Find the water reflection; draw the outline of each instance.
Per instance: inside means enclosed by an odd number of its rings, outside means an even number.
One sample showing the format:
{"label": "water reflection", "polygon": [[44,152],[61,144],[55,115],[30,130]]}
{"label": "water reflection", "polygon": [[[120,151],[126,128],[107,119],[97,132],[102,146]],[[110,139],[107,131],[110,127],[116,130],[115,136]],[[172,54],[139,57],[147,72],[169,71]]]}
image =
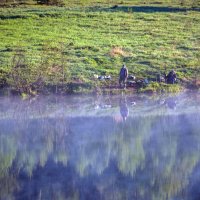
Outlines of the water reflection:
{"label": "water reflection", "polygon": [[121,116],[124,122],[125,121],[126,121],[127,118],[129,114],[129,110],[127,104],[126,95],[124,98],[123,95],[120,99],[119,105],[120,109]]}
{"label": "water reflection", "polygon": [[[198,187],[200,180],[200,123],[200,114],[199,93],[194,97],[190,95],[182,94],[175,97],[168,96],[152,97],[142,96],[116,96],[97,99],[92,97],[47,97],[30,102],[17,99],[13,101],[6,98],[0,98],[0,104],[7,109],[0,109],[0,199],[136,199],[140,200],[147,199],[151,200],[182,199],[192,200],[200,198]],[[169,102],[173,103],[175,98],[176,112]],[[101,105],[97,110],[96,105]]]}
{"label": "water reflection", "polygon": [[176,109],[176,103],[177,105],[176,98],[172,97],[170,97],[166,99],[165,102],[166,106],[171,109],[174,110]]}

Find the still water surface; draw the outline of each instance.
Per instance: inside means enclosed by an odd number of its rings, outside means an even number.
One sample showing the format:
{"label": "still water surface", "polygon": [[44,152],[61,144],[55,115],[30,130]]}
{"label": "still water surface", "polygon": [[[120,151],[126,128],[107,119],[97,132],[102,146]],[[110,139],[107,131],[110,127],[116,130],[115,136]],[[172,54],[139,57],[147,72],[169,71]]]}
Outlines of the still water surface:
{"label": "still water surface", "polygon": [[101,96],[97,97],[87,96],[51,96],[23,101],[16,97],[0,97],[0,200],[7,200],[33,200],[37,199],[52,200],[72,199],[91,200],[165,200],[200,200],[200,94],[185,93],[174,96],[130,96],[126,95],[114,96]]}

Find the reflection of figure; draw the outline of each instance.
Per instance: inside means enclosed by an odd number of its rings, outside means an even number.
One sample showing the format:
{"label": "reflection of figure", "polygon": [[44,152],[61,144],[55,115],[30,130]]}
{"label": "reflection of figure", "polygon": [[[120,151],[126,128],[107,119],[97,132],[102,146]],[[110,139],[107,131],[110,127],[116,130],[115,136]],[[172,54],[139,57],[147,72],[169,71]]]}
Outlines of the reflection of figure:
{"label": "reflection of figure", "polygon": [[176,100],[175,99],[171,97],[171,98],[166,99],[165,102],[165,103],[168,107],[169,108],[175,110],[176,108]]}
{"label": "reflection of figure", "polygon": [[126,120],[129,114],[129,112],[126,100],[125,98],[121,98],[120,101],[119,105],[120,109],[120,113],[123,119],[123,121],[127,121]]}

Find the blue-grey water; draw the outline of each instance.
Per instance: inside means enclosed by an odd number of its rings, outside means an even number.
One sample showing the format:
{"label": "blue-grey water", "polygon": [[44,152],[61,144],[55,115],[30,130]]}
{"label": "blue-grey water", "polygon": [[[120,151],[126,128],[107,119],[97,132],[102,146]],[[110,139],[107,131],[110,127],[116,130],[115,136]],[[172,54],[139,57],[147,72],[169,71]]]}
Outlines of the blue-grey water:
{"label": "blue-grey water", "polygon": [[143,95],[95,96],[48,96],[27,100],[23,100],[18,97],[0,97],[0,200],[42,200],[79,200],[176,200],[200,200],[200,93],[184,93],[177,95],[163,95],[149,96]]}

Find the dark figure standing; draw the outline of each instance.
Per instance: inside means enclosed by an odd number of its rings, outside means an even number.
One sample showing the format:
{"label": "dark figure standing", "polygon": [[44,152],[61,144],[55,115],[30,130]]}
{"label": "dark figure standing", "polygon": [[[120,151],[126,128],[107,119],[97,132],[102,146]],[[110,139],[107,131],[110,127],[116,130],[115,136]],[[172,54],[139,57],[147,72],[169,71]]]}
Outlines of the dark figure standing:
{"label": "dark figure standing", "polygon": [[119,78],[119,84],[121,88],[123,83],[123,87],[126,88],[126,82],[128,75],[128,69],[127,69],[125,64],[124,63],[120,71]]}
{"label": "dark figure standing", "polygon": [[174,70],[172,70],[172,72],[171,70],[167,76],[166,75],[166,80],[167,84],[174,84],[176,80],[176,74]]}

